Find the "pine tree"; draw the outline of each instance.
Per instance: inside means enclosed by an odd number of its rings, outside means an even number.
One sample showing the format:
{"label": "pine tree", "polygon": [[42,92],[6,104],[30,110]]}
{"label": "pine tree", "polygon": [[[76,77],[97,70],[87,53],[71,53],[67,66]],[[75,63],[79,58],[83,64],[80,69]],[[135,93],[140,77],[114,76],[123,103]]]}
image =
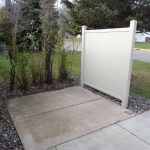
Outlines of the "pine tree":
{"label": "pine tree", "polygon": [[23,50],[30,51],[38,51],[42,50],[41,35],[42,37],[41,23],[40,19],[41,9],[40,4],[40,0],[22,0],[21,5],[20,15],[19,24],[19,31],[17,35],[17,40],[19,47],[19,51],[25,51]]}
{"label": "pine tree", "polygon": [[66,21],[69,26],[70,31],[72,28],[72,30],[76,28],[75,32],[76,34],[80,33],[80,30],[79,30],[82,25],[86,25],[91,28],[97,29],[100,28],[100,29],[105,28],[111,28],[124,27],[129,26],[129,23],[131,19],[136,19],[138,22],[138,30],[142,32],[143,31],[149,31],[150,29],[150,0],[99,0],[75,0],[71,2],[71,1],[67,0],[63,0],[63,4],[67,7],[69,16],[66,20]]}
{"label": "pine tree", "polygon": [[[77,33],[75,34],[78,34],[79,30],[78,30],[80,26],[85,25],[89,27],[90,28],[107,28],[111,27],[111,28],[115,27],[119,27],[126,24],[126,19],[129,13],[128,11],[130,11],[130,4],[127,2],[131,0],[124,1],[114,0],[105,0],[107,1],[99,0],[76,0],[73,2],[72,2],[68,0],[63,0],[63,2],[68,9],[69,19],[68,18],[69,22],[68,23],[71,27],[72,28],[77,28]],[[122,16],[121,14],[122,12]]]}
{"label": "pine tree", "polygon": [[150,0],[135,0],[134,5],[133,14],[134,18],[138,21],[138,31],[143,32],[149,32],[150,30]]}

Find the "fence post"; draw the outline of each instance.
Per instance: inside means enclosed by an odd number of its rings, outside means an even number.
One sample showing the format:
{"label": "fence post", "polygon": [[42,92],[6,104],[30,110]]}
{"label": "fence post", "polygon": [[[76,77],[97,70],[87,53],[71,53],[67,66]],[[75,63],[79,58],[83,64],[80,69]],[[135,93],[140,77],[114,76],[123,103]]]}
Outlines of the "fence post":
{"label": "fence post", "polygon": [[85,32],[87,28],[86,26],[82,26],[82,45],[81,58],[81,85],[83,88],[84,84],[84,63],[85,59],[84,61],[85,57],[84,59],[85,47]]}
{"label": "fence post", "polygon": [[128,104],[129,94],[130,86],[131,78],[132,68],[133,54],[134,51],[135,37],[137,25],[137,21],[136,20],[132,20],[131,22],[130,20],[130,39],[128,40],[132,41],[129,43],[131,43],[130,48],[131,46],[130,62],[129,71],[128,77],[128,81],[126,93],[126,97],[125,98],[123,102],[122,100],[122,106],[126,108],[127,108]]}

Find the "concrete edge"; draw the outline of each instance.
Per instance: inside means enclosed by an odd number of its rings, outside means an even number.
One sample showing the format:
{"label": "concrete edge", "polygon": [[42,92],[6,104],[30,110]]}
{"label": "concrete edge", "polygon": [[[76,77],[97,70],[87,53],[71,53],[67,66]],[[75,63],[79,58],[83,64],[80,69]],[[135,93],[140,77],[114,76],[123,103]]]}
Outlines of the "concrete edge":
{"label": "concrete edge", "polygon": [[150,49],[145,49],[135,48],[134,50],[142,51],[149,52],[150,52]]}

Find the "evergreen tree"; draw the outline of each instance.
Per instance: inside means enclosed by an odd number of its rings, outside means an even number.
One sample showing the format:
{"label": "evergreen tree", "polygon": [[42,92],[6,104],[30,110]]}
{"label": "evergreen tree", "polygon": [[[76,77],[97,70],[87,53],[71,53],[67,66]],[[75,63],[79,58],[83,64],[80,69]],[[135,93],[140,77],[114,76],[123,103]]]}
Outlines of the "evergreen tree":
{"label": "evergreen tree", "polygon": [[142,32],[146,32],[148,31],[149,33],[150,29],[150,0],[135,0],[134,4],[133,13],[134,18],[138,21],[138,31]]}
{"label": "evergreen tree", "polygon": [[128,16],[130,16],[131,10],[131,5],[130,1],[132,0],[121,0],[123,1],[117,0],[104,0],[106,1],[100,0],[76,0],[73,2],[72,2],[68,0],[63,0],[63,2],[68,9],[68,13],[70,16],[69,21],[68,25],[69,24],[73,27],[77,26],[86,25],[91,28],[107,28],[112,27],[110,28],[124,26],[126,25],[128,20]]}
{"label": "evergreen tree", "polygon": [[70,30],[76,28],[75,32],[77,35],[80,31],[79,28],[83,25],[85,25],[91,28],[101,28],[99,29],[106,28],[113,28],[129,26],[129,23],[131,19],[137,19],[138,21],[138,28],[141,32],[142,31],[150,30],[150,0],[99,0],[75,0],[72,2],[68,0],[63,0],[63,4],[67,7],[68,11],[69,17],[67,17],[66,21],[69,26]]}
{"label": "evergreen tree", "polygon": [[42,50],[42,44],[41,39],[42,33],[41,26],[40,15],[41,11],[40,4],[40,0],[22,0],[21,2],[21,6],[19,24],[19,31],[17,35],[17,42],[19,46],[19,51],[29,50],[30,51],[38,51]]}

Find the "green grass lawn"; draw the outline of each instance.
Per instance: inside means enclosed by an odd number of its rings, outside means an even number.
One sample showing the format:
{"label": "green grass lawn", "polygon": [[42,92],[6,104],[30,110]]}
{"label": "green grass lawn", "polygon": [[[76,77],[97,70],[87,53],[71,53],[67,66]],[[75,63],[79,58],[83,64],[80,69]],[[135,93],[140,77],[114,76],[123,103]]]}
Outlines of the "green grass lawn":
{"label": "green grass lawn", "polygon": [[[135,94],[138,94],[145,97],[150,98],[150,63],[147,63],[138,61],[134,61],[133,63],[132,78],[131,83],[131,87],[130,91]],[[80,52],[74,52],[73,56],[72,57],[72,53],[68,53],[68,68],[70,71],[72,76],[79,76],[80,74],[80,59],[81,55]],[[4,55],[0,54],[0,78],[7,80],[9,79],[9,70],[10,68],[8,56],[6,54]],[[58,56],[56,55],[54,55],[54,63],[53,68],[54,76],[56,77],[58,74]],[[72,63],[71,65],[71,60],[73,60]],[[35,56],[33,55],[33,57],[37,57]],[[44,57],[43,55],[42,57]]]}
{"label": "green grass lawn", "polygon": [[140,49],[149,49],[150,51],[150,43],[144,43],[139,42],[135,43],[135,48]]}
{"label": "green grass lawn", "polygon": [[145,97],[150,98],[150,63],[147,63],[138,61],[134,61],[133,66],[132,73],[131,88],[131,92],[137,94],[138,94]]}
{"label": "green grass lawn", "polygon": [[[80,53],[78,52],[73,52],[75,53],[69,52],[68,52],[67,56],[68,60],[67,62],[68,66],[67,66],[69,71],[72,76],[78,76],[80,73]],[[3,79],[8,81],[9,80],[10,66],[8,54],[0,54],[0,79]],[[53,59],[53,76],[56,77],[58,76],[58,55],[56,54],[54,54]],[[31,58],[32,60],[35,59],[38,61],[44,61],[45,59],[45,55],[41,53],[40,55],[31,54],[30,59],[29,57],[29,61]],[[32,64],[32,61],[31,62]]]}
{"label": "green grass lawn", "polygon": [[0,79],[8,80],[9,78],[10,69],[10,65],[8,55],[0,54]]}

